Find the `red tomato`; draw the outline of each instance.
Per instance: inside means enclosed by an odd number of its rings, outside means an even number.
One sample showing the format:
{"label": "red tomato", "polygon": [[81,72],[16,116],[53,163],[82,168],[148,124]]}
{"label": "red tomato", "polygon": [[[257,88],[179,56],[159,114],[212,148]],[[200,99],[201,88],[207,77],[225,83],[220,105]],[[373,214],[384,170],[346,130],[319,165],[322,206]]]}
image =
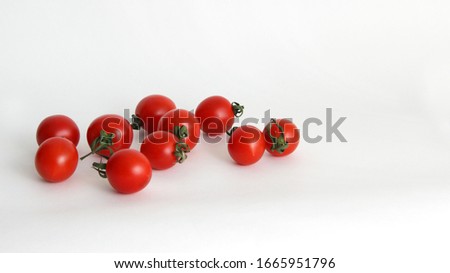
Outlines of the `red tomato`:
{"label": "red tomato", "polygon": [[78,162],[78,153],[74,143],[65,138],[59,137],[54,137],[46,140],[39,147],[35,157],[35,167],[40,176],[45,180],[49,182],[61,182],[67,179],[75,172]]}
{"label": "red tomato", "polygon": [[140,151],[147,157],[151,164],[154,169],[162,170],[170,168],[174,166],[177,162],[182,163],[187,157],[185,153],[189,152],[189,147],[184,143],[180,143],[177,137],[173,134],[169,132],[165,131],[156,131],[147,136],[143,143],[142,143]]}
{"label": "red tomato", "polygon": [[113,188],[119,193],[128,194],[134,193],[143,190],[149,183],[152,176],[152,170],[151,165],[147,158],[143,154],[138,151],[130,149],[121,150],[113,154],[108,161],[106,165],[106,177]]}
{"label": "red tomato", "polygon": [[[103,115],[95,119],[89,126],[87,132],[87,140],[91,148],[95,140],[101,136],[101,131],[114,134],[110,148],[115,152],[122,149],[126,149],[130,147],[132,143],[133,137],[133,130],[129,122],[121,116],[113,114],[109,114],[107,115]],[[110,156],[110,150],[104,149],[97,152],[97,154],[107,157]],[[98,144],[97,147],[93,147],[98,149]]]}
{"label": "red tomato", "polygon": [[211,96],[202,101],[198,106],[196,110],[195,115],[201,122],[201,128],[203,132],[211,136],[218,135],[222,134],[231,129],[233,125],[235,116],[239,116],[242,115],[243,109],[244,107],[234,102],[230,103],[227,99],[221,96]]}
{"label": "red tomato", "polygon": [[263,135],[261,131],[257,128],[253,126],[249,125],[245,125],[237,128],[232,132],[228,142],[228,151],[230,155],[234,161],[241,165],[250,165],[255,163],[260,160],[264,153],[265,149],[265,143]]}
{"label": "red tomato", "polygon": [[[159,130],[172,132],[176,135],[175,127],[181,128],[179,127],[184,126],[187,128],[187,137],[182,140],[189,146],[190,150],[194,148],[199,141],[200,135],[200,124],[197,118],[190,112],[186,110],[182,109],[176,109],[168,112],[162,117],[159,123]],[[180,136],[176,136],[181,140]]]}
{"label": "red tomato", "polygon": [[52,137],[63,137],[68,139],[76,146],[78,145],[80,137],[80,133],[78,127],[74,121],[68,117],[63,115],[54,115],[46,118],[40,123],[37,130],[36,137],[38,145],[39,145],[46,140]]}
{"label": "red tomato", "polygon": [[175,103],[170,99],[162,95],[150,95],[141,100],[138,104],[135,111],[136,116],[142,121],[144,130],[146,130],[149,134],[158,129],[158,124],[162,116],[169,111],[175,109],[176,107]]}
{"label": "red tomato", "polygon": [[287,119],[272,119],[270,123],[266,125],[264,130],[264,134],[266,145],[266,150],[272,155],[277,157],[286,156],[292,153],[298,146],[300,142],[300,133],[298,129],[294,123]]}

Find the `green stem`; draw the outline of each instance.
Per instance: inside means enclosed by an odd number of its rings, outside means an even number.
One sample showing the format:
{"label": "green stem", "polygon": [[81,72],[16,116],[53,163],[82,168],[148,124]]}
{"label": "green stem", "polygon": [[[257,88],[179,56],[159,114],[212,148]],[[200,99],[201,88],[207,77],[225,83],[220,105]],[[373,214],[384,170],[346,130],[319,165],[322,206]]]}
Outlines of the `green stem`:
{"label": "green stem", "polygon": [[92,164],[92,168],[96,170],[102,178],[107,178],[106,169],[106,163],[99,162],[95,162]]}
{"label": "green stem", "polygon": [[239,117],[243,115],[244,107],[245,106],[238,104],[240,103],[234,102],[232,102],[231,107],[232,105],[233,112],[236,117]]}
{"label": "green stem", "polygon": [[[91,155],[95,154],[103,150],[108,150],[109,152],[109,156],[111,156],[114,152],[110,146],[114,145],[113,144],[113,139],[116,135],[113,133],[107,133],[107,132],[103,130],[101,131],[100,132],[100,136],[95,139],[91,144],[90,149],[91,147],[91,152],[80,158],[80,160],[83,160]],[[107,160],[110,157],[104,156]]]}
{"label": "green stem", "polygon": [[144,123],[142,119],[135,115],[132,115],[132,118],[131,123],[132,129],[137,130],[139,130],[144,127]]}
{"label": "green stem", "polygon": [[80,160],[83,160],[88,157],[94,154],[94,153],[92,150],[91,152],[81,157]]}
{"label": "green stem", "polygon": [[238,127],[234,127],[225,133],[227,134],[227,135],[231,137],[231,136],[234,132],[235,131],[239,128]]}

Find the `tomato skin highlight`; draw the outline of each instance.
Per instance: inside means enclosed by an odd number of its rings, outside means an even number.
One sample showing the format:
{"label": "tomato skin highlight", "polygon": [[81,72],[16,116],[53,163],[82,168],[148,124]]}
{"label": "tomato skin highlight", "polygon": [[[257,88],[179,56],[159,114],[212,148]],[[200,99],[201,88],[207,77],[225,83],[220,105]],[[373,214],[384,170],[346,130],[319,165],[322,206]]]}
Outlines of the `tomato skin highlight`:
{"label": "tomato skin highlight", "polygon": [[[99,117],[92,121],[88,128],[86,136],[90,147],[95,140],[95,139],[99,137],[102,130],[108,133],[112,133],[115,135],[113,139],[113,143],[111,147],[114,152],[118,151],[122,149],[127,149],[131,146],[133,138],[133,130],[129,122],[121,116],[113,114],[107,114]],[[100,150],[97,154],[104,156],[110,156],[110,152],[107,150]]]}
{"label": "tomato skin highlight", "polygon": [[281,133],[279,129],[275,124],[271,122],[265,126],[264,132],[264,136],[266,145],[266,151],[273,156],[278,157],[282,157],[291,154],[296,150],[299,145],[300,141],[300,131],[294,123],[287,119],[276,119],[276,121],[282,129],[284,133],[284,139],[288,144],[287,148],[281,153],[275,150],[272,150],[273,143],[270,137],[270,133],[273,137],[277,138],[281,136]]}
{"label": "tomato skin highlight", "polygon": [[145,188],[150,182],[152,175],[152,170],[151,165],[147,158],[143,154],[138,151],[130,149],[124,149],[126,150],[121,150],[113,154],[108,161],[106,165],[106,172],[107,178],[112,187],[118,192],[124,194],[129,194],[138,192]]}
{"label": "tomato skin highlight", "polygon": [[53,183],[65,181],[75,172],[78,164],[78,153],[74,143],[65,138],[59,137],[54,137],[46,140],[39,146],[35,158],[35,166],[38,173],[45,181]]}
{"label": "tomato skin highlight", "polygon": [[228,140],[228,151],[232,159],[237,163],[241,165],[250,165],[255,163],[259,161],[262,157],[264,153],[265,149],[265,144],[264,137],[261,131],[257,128],[248,124],[243,126],[239,127],[233,132]]}
{"label": "tomato skin highlight", "polygon": [[182,140],[187,144],[191,150],[196,146],[199,141],[200,137],[200,124],[199,120],[195,117],[193,113],[183,109],[175,109],[166,113],[161,119],[159,123],[158,130],[163,131],[174,132],[175,126],[179,126],[180,127],[184,125],[188,131],[188,137]]}
{"label": "tomato skin highlight", "polygon": [[211,136],[214,136],[222,134],[228,131],[232,128],[235,118],[235,116],[232,105],[227,99],[221,96],[212,96],[203,100],[198,106],[195,111],[195,115],[199,120],[201,124],[201,130],[205,133]]}
{"label": "tomato skin highlight", "polygon": [[162,170],[167,169],[173,167],[177,163],[177,159],[175,155],[176,145],[178,141],[176,136],[170,132],[164,131],[156,131],[147,136],[141,146],[140,151],[145,155],[152,165],[153,169]]}
{"label": "tomato skin highlight", "polygon": [[80,137],[80,132],[78,127],[74,121],[70,118],[64,115],[52,115],[42,120],[37,129],[36,138],[38,145],[40,145],[46,140],[52,137],[62,137],[66,138],[72,142],[76,146],[78,145]]}
{"label": "tomato skin highlight", "polygon": [[157,130],[159,122],[162,116],[168,112],[177,108],[175,104],[170,98],[162,95],[151,95],[144,98],[140,101],[136,107],[135,112],[136,116],[137,116],[143,121],[144,125],[144,130],[151,133]]}

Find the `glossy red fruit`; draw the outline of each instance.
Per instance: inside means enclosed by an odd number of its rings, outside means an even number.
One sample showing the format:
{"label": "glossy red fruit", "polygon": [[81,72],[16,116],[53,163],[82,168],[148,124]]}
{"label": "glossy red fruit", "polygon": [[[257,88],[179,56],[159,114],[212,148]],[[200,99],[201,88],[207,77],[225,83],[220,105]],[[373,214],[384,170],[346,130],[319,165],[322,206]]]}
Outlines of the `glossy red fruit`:
{"label": "glossy red fruit", "polygon": [[46,140],[52,137],[62,137],[66,138],[72,142],[76,146],[78,145],[80,137],[79,129],[75,122],[70,118],[64,115],[53,115],[44,119],[39,125],[37,130],[36,137],[38,145],[40,145]]}
{"label": "glossy red fruit", "polygon": [[[199,141],[200,135],[200,123],[193,113],[183,109],[176,109],[168,112],[162,117],[159,123],[159,130],[164,131],[173,132],[180,140],[182,139],[189,147],[191,151]],[[177,135],[176,127],[181,128],[179,127],[185,126],[187,129],[187,137],[183,138]]]}
{"label": "glossy red fruit", "polygon": [[38,173],[45,181],[52,182],[61,182],[67,180],[75,172],[78,162],[78,153],[74,143],[65,138],[59,137],[54,137],[46,140],[39,147],[35,157],[35,166]]}
{"label": "glossy red fruit", "polygon": [[114,189],[119,193],[128,194],[135,193],[145,188],[150,182],[152,175],[152,168],[150,163],[144,155],[138,151],[130,149],[121,150],[113,154],[109,159],[106,165],[106,175],[109,182]]}
{"label": "glossy red fruit", "polygon": [[201,124],[201,130],[205,133],[211,136],[219,135],[229,131],[232,127],[235,120],[235,116],[238,117],[242,115],[244,107],[235,102],[231,103],[225,98],[221,96],[211,96],[202,101],[198,106],[195,111],[195,115],[199,120]]}
{"label": "glossy red fruit", "polygon": [[143,122],[143,127],[146,132],[151,133],[157,130],[159,122],[162,116],[168,112],[176,108],[175,103],[169,98],[165,96],[161,95],[151,95],[142,99],[138,104],[135,111],[135,115]]}
{"label": "glossy red fruit", "polygon": [[299,130],[294,123],[287,119],[271,119],[270,123],[265,126],[264,132],[264,136],[266,144],[266,150],[272,155],[277,157],[286,156],[294,152],[297,148],[300,142],[300,134]]}
{"label": "glossy red fruit", "polygon": [[148,135],[141,146],[140,151],[147,157],[151,164],[154,169],[161,170],[167,169],[173,167],[177,162],[182,163],[187,158],[186,153],[190,151],[186,143],[180,143],[177,137],[173,134],[169,132],[165,131],[157,131]]}
{"label": "glossy red fruit", "polygon": [[[120,150],[129,148],[131,146],[133,138],[133,130],[129,122],[121,116],[113,114],[106,114],[108,115],[103,115],[95,119],[89,126],[87,132],[87,138],[88,144],[92,147],[95,140],[101,137],[101,131],[114,134],[110,148],[115,152]],[[101,149],[97,154],[108,157],[111,152],[106,149]]]}
{"label": "glossy red fruit", "polygon": [[263,135],[261,131],[257,128],[253,126],[249,125],[245,125],[234,129],[233,129],[230,137],[228,141],[228,151],[230,155],[234,161],[241,165],[250,165],[255,163],[260,160],[264,153],[265,149],[265,143]]}

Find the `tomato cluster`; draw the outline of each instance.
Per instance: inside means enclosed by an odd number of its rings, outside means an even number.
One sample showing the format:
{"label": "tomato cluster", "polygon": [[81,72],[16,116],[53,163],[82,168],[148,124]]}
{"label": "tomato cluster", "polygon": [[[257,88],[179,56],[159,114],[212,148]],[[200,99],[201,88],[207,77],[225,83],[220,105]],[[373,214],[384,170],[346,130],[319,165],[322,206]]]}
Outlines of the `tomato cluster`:
{"label": "tomato cluster", "polygon": [[[194,113],[177,107],[171,99],[162,95],[153,95],[143,98],[138,104],[131,122],[119,115],[107,114],[95,118],[87,128],[86,136],[91,152],[81,158],[81,160],[91,155],[100,156],[100,162],[93,163],[93,167],[101,177],[107,178],[111,186],[119,193],[128,194],[140,191],[148,185],[152,176],[152,170],[165,170],[185,161],[188,153],[192,151],[199,142],[201,132],[212,137],[227,133],[229,136],[227,145],[230,157],[239,165],[250,165],[258,162],[266,151],[272,155],[278,157],[289,155],[298,147],[300,136],[298,128],[289,119],[271,119],[262,132],[256,126],[246,125],[232,128],[236,118],[243,114],[244,107],[221,96],[210,96],[199,104]],[[54,115],[44,119],[37,128],[36,139],[39,146],[35,158],[35,167],[40,176],[47,182],[61,182],[71,177],[77,168],[79,155],[76,147],[79,143],[80,133],[78,126],[71,118],[63,115]],[[138,151],[130,148],[133,140],[133,130],[144,130],[146,136]]]}

